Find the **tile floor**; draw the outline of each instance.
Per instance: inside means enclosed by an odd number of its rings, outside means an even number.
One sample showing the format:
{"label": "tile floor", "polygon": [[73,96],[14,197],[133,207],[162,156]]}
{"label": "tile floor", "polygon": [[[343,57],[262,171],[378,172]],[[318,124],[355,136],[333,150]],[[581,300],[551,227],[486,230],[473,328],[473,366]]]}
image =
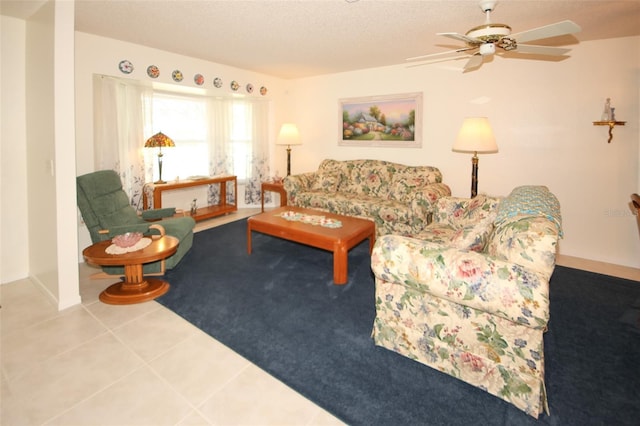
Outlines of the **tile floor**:
{"label": "tile floor", "polygon": [[[105,305],[98,300],[98,294],[114,280],[95,280],[88,277],[97,270],[80,263],[80,288],[83,304],[59,312],[30,280],[21,280],[0,286],[0,353],[2,370],[0,378],[0,424],[9,426],[44,425],[84,426],[91,425],[341,425],[340,421],[328,413],[156,302],[125,306]],[[197,231],[234,220],[257,211],[245,211],[198,224]]]}

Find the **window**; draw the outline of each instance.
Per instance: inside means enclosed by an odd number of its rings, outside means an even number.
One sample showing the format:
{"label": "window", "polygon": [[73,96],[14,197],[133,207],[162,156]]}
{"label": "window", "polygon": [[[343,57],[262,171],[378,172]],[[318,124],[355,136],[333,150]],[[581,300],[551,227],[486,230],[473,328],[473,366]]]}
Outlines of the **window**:
{"label": "window", "polygon": [[251,133],[252,129],[252,112],[248,104],[244,102],[233,102],[232,109],[231,142],[234,173],[237,175],[239,181],[245,181],[251,174],[250,166],[251,168],[252,141],[252,137]]}
{"label": "window", "polygon": [[[163,180],[173,180],[177,177],[184,178],[192,176],[205,176],[210,174],[210,166],[212,143],[208,143],[208,137],[210,121],[207,115],[207,100],[203,97],[168,94],[154,91],[152,102],[151,134],[161,132],[173,139],[176,147],[163,149]],[[229,105],[230,111],[229,154],[232,159],[232,173],[236,175],[240,183],[251,177],[251,169],[253,116],[251,104],[241,100],[234,100]],[[157,152],[158,151],[145,152],[145,162],[153,165],[153,179],[158,180]]]}
{"label": "window", "polygon": [[[207,141],[207,129],[206,102],[204,98],[172,95],[155,92],[153,96],[152,123],[152,135],[160,131],[175,141],[175,148],[164,148],[163,153],[163,180],[173,180],[177,177],[184,178],[201,175],[209,176],[209,149]],[[149,161],[153,166],[153,172],[154,180],[158,180],[157,151],[151,153],[145,152],[145,162]]]}

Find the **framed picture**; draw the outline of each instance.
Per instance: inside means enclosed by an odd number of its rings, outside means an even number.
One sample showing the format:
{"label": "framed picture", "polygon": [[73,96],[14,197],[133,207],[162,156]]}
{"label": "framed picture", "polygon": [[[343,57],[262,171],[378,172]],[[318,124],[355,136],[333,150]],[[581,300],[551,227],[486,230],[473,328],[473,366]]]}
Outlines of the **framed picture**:
{"label": "framed picture", "polygon": [[339,145],[350,146],[420,148],[422,144],[422,93],[409,93],[405,94],[386,95],[345,99],[339,99]]}

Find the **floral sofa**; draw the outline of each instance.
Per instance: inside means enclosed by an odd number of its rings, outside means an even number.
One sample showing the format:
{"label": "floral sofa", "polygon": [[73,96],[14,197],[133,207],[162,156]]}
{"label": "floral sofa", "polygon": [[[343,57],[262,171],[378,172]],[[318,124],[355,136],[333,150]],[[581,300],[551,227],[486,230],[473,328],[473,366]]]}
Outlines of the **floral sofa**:
{"label": "floral sofa", "polygon": [[396,234],[412,235],[421,231],[429,222],[436,200],[443,196],[450,195],[450,188],[442,182],[442,175],[437,168],[426,166],[408,166],[380,160],[353,160],[341,161],[326,159],[319,166],[317,171],[287,177],[284,181],[288,204],[346,215],[367,218],[376,222],[376,235]]}
{"label": "floral sofa", "polygon": [[413,359],[480,388],[511,403],[536,419],[544,408],[548,412],[544,378],[543,336],[549,319],[549,279],[554,269],[557,243],[562,234],[559,201],[545,186],[517,187],[508,197],[501,199],[482,196],[471,199],[445,197],[438,200],[433,223],[414,237],[387,235],[377,240],[372,253],[372,269],[375,275],[376,313],[372,335],[376,344]]}

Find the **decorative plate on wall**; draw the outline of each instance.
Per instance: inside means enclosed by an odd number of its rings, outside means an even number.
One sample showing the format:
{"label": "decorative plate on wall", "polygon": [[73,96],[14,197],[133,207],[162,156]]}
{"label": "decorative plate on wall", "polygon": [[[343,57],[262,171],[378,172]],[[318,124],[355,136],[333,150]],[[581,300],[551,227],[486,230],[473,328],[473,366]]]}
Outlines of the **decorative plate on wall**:
{"label": "decorative plate on wall", "polygon": [[152,78],[157,78],[160,74],[159,68],[158,67],[154,65],[150,65],[149,67],[148,65],[147,72],[148,76]]}
{"label": "decorative plate on wall", "polygon": [[250,83],[249,82],[246,86],[246,90],[248,93],[252,93],[254,89],[252,84]]}
{"label": "decorative plate on wall", "polygon": [[230,84],[230,86],[233,91],[237,91],[239,89],[240,85],[237,81],[233,80]]}
{"label": "decorative plate on wall", "polygon": [[183,80],[183,76],[182,72],[178,70],[174,70],[172,73],[172,79],[177,82],[181,82]]}
{"label": "decorative plate on wall", "polygon": [[260,94],[263,96],[267,94],[267,88],[263,86],[260,89]]}
{"label": "decorative plate on wall", "polygon": [[130,61],[126,60],[122,60],[119,64],[119,69],[122,73],[126,74],[130,74],[134,69],[133,65]]}
{"label": "decorative plate on wall", "polygon": [[213,82],[213,83],[216,88],[221,88],[223,84],[223,83],[221,78],[215,78]]}
{"label": "decorative plate on wall", "polygon": [[200,86],[205,83],[204,82],[205,80],[202,74],[195,74],[194,76],[194,80],[195,84]]}

